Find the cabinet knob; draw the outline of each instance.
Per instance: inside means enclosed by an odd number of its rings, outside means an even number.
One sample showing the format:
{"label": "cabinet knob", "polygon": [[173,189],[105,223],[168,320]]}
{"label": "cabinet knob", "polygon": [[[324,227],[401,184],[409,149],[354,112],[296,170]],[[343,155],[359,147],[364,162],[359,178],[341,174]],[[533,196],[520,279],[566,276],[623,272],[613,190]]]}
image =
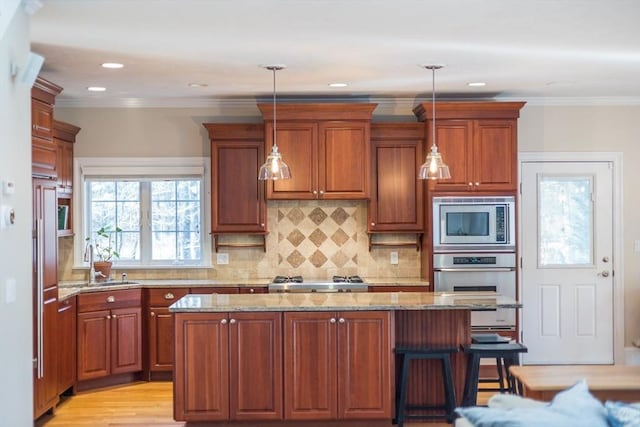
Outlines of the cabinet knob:
{"label": "cabinet knob", "polygon": [[169,300],[174,299],[175,297],[173,293],[169,292],[168,293],[164,295],[164,299]]}
{"label": "cabinet knob", "polygon": [[112,319],[116,319],[117,316],[114,314],[112,315]]}
{"label": "cabinet knob", "polygon": [[320,195],[323,195],[324,193],[323,189],[322,191],[321,189],[319,192]]}
{"label": "cabinet knob", "polygon": [[266,224],[262,223],[259,225],[263,228],[266,226],[264,225]]}
{"label": "cabinet knob", "polygon": [[315,189],[314,191],[313,189],[312,194],[317,195],[317,191]]}
{"label": "cabinet knob", "polygon": [[227,324],[227,319],[222,319],[220,323],[224,325]]}
{"label": "cabinet knob", "polygon": [[115,302],[115,297],[113,296],[108,296],[106,300],[108,302],[106,303],[111,303]]}
{"label": "cabinet knob", "polygon": [[474,183],[470,182],[469,181],[468,186],[473,186],[473,184]]}
{"label": "cabinet knob", "polygon": [[375,226],[377,224],[375,222],[371,222],[371,226]]}
{"label": "cabinet knob", "polygon": [[155,312],[151,312],[150,315],[152,317],[156,316],[155,315]]}
{"label": "cabinet knob", "polygon": [[231,324],[235,324],[236,323],[236,319],[232,319],[234,318],[230,319],[229,323]]}
{"label": "cabinet knob", "polygon": [[249,291],[249,293],[254,293],[255,291],[252,287]]}
{"label": "cabinet knob", "polygon": [[334,324],[336,323],[336,319],[334,318],[330,318],[330,323]]}
{"label": "cabinet knob", "polygon": [[475,186],[479,186],[480,184],[480,182],[475,182]]}
{"label": "cabinet knob", "polygon": [[108,315],[107,314],[106,319],[111,319],[111,317],[112,316]]}
{"label": "cabinet knob", "polygon": [[339,321],[340,324],[345,323],[345,319],[344,318],[340,318]]}

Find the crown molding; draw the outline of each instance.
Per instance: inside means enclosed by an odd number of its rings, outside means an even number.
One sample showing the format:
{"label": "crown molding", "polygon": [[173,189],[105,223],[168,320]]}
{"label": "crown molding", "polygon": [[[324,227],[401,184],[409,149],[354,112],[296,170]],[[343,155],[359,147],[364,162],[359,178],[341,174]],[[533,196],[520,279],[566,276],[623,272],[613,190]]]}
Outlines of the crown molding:
{"label": "crown molding", "polygon": [[[262,98],[221,99],[211,98],[105,98],[101,99],[56,97],[56,108],[193,108],[218,109],[226,111],[256,109],[258,103],[263,102]],[[450,101],[525,102],[529,106],[640,106],[640,97],[492,97],[490,98],[464,98],[440,99],[436,101]],[[429,97],[371,97],[361,96],[359,97],[311,97],[279,98],[278,103],[323,103],[358,102],[375,103],[379,105],[378,109],[385,108],[406,109],[410,110],[420,103],[431,102]]]}

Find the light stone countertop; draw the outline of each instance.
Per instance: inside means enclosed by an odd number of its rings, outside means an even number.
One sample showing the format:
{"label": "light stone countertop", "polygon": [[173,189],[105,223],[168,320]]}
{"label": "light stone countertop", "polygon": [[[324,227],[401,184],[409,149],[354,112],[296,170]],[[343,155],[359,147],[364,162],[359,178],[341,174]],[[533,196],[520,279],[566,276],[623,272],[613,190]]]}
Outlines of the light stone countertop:
{"label": "light stone countertop", "polygon": [[[125,284],[118,284],[117,280],[112,281],[109,285],[96,284],[88,285],[86,281],[61,281],[59,284],[58,297],[61,301],[81,293],[87,293],[103,291],[143,288],[182,287],[190,287],[194,288],[201,287],[266,287],[271,282],[272,278],[266,278],[262,279],[227,279],[221,280],[199,279],[161,279],[139,280],[133,279]],[[384,278],[380,279],[364,279],[369,286],[428,286],[430,283],[419,278]]]}
{"label": "light stone countertop", "polygon": [[286,311],[339,311],[404,310],[431,310],[521,308],[521,304],[514,299],[489,292],[434,292],[353,292],[351,293],[279,293],[250,295],[236,294],[232,295],[212,294],[192,294],[183,297],[169,307],[171,312],[191,312]]}

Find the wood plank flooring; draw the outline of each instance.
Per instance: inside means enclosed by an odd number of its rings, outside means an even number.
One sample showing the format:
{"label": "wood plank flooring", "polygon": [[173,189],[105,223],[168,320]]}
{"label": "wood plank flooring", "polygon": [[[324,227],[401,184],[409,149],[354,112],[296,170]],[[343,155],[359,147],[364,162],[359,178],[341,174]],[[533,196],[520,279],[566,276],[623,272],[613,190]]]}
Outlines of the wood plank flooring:
{"label": "wood plank flooring", "polygon": [[[173,421],[173,401],[172,382],[145,382],[95,391],[85,392],[65,398],[55,411],[55,415],[45,415],[34,423],[35,427],[170,427],[187,427],[186,423]],[[411,427],[442,427],[451,425],[444,423],[411,423]],[[479,393],[479,403],[484,403],[491,393]],[[221,426],[221,423],[209,423],[213,426]],[[275,423],[268,424],[275,427]],[[201,426],[208,424],[197,424]]]}

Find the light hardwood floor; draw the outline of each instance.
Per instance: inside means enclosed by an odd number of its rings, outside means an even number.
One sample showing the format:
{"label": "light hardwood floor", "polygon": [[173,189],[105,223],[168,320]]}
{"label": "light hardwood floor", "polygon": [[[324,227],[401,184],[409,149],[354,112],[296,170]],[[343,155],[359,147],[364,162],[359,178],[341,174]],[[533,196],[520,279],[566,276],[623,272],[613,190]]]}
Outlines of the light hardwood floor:
{"label": "light hardwood floor", "polygon": [[[64,398],[62,403],[55,409],[55,415],[46,415],[42,417],[35,423],[36,427],[141,427],[186,427],[184,422],[175,422],[172,417],[172,405],[173,395],[171,382],[144,382],[135,384],[88,392],[81,393],[74,396]],[[451,425],[444,423],[411,423],[411,427],[442,427]],[[479,403],[485,402],[490,393],[479,393]],[[211,422],[212,426],[219,425]]]}

